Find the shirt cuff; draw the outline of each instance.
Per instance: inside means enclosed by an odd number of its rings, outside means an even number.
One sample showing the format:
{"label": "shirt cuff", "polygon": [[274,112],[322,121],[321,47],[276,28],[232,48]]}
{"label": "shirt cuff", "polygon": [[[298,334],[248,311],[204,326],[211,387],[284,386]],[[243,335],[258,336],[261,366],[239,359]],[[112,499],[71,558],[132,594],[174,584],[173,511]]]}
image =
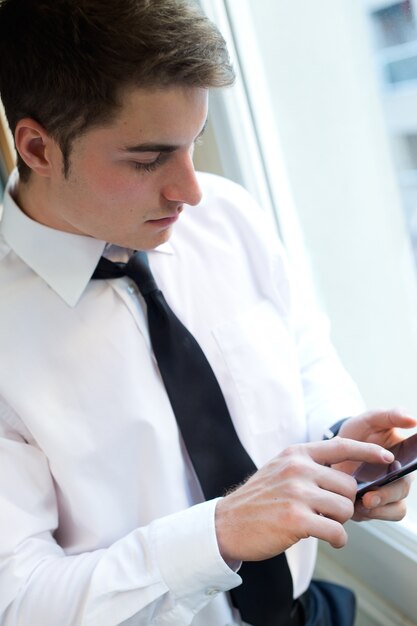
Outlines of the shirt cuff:
{"label": "shirt cuff", "polygon": [[323,435],[323,439],[326,440],[330,440],[337,436],[343,424],[347,421],[348,417],[345,417],[329,427],[328,428],[324,433]]}
{"label": "shirt cuff", "polygon": [[164,581],[172,594],[178,599],[188,596],[196,595],[196,603],[201,604],[201,594],[207,596],[207,601],[221,591],[227,591],[241,584],[242,580],[240,576],[231,569],[223,559],[219,551],[215,528],[215,509],[219,499],[215,499],[194,506],[174,514],[159,519],[152,523],[151,529],[157,562]]}

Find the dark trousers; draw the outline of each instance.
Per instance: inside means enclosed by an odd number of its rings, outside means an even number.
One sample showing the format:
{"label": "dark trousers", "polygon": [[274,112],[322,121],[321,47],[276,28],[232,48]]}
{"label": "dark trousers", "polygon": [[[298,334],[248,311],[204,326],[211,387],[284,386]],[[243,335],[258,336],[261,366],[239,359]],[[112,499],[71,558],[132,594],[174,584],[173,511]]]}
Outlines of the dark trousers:
{"label": "dark trousers", "polygon": [[352,591],[340,585],[324,581],[313,580],[308,589],[295,604],[290,626],[353,626],[355,620],[356,610],[356,602],[355,597]]}

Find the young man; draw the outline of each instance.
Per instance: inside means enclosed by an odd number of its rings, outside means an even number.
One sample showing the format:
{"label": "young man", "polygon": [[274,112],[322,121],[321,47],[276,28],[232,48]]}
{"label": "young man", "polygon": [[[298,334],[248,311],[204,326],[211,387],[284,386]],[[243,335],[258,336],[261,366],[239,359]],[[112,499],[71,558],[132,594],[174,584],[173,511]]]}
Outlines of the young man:
{"label": "young man", "polygon": [[[318,537],[339,548],[347,541],[343,523],[348,519],[401,519],[409,484],[404,480],[366,495],[361,503],[355,502],[355,480],[348,474],[358,461],[389,462],[393,457],[383,449],[398,441],[395,428],[415,425],[414,419],[395,413],[371,412],[345,421],[334,441],[321,441],[323,432],[341,418],[362,412],[362,402],[331,347],[315,313],[303,309],[294,290],[279,242],[252,199],[239,186],[211,175],[196,175],[192,161],[193,146],[206,127],[208,90],[232,84],[233,76],[223,39],[213,25],[191,3],[175,0],[7,0],[0,1],[0,91],[18,153],[18,172],[13,173],[6,192],[0,231],[0,564],[0,626],[71,626],[164,625],[223,626],[241,623],[240,604],[227,594],[241,585],[241,562],[257,563],[284,553],[291,572],[294,602],[279,624],[316,624],[310,584]],[[203,498],[204,480],[177,414],[176,403],[199,393],[200,380],[179,379],[172,393],[148,327],[149,303],[131,276],[91,280],[102,255],[122,266],[140,250],[147,251],[152,272],[170,307],[198,341],[217,378],[238,438],[229,451],[242,443],[255,467],[250,478],[221,497]],[[194,410],[192,431],[204,428],[200,409]],[[221,461],[207,440],[209,463]],[[207,436],[223,427],[213,411],[213,425]],[[181,350],[174,353],[180,367]]]}

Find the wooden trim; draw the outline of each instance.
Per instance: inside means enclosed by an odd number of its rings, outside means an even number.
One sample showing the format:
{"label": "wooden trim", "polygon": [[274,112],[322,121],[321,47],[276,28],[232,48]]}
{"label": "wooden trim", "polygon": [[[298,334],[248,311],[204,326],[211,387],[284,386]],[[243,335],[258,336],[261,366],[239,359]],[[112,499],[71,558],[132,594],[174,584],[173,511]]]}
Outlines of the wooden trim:
{"label": "wooden trim", "polygon": [[15,166],[15,162],[14,151],[12,146],[12,142],[6,120],[1,105],[0,106],[0,155],[5,167],[7,175],[9,174]]}

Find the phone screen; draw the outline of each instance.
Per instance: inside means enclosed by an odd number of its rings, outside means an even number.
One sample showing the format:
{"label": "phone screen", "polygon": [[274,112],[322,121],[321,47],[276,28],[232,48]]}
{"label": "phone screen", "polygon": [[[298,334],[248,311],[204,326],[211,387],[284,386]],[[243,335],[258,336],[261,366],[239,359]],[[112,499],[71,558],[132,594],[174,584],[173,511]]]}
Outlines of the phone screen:
{"label": "phone screen", "polygon": [[353,475],[358,483],[358,488],[357,497],[361,497],[365,492],[377,487],[393,481],[417,469],[417,433],[394,446],[390,450],[395,456],[394,461],[388,465],[365,463],[361,464]]}

